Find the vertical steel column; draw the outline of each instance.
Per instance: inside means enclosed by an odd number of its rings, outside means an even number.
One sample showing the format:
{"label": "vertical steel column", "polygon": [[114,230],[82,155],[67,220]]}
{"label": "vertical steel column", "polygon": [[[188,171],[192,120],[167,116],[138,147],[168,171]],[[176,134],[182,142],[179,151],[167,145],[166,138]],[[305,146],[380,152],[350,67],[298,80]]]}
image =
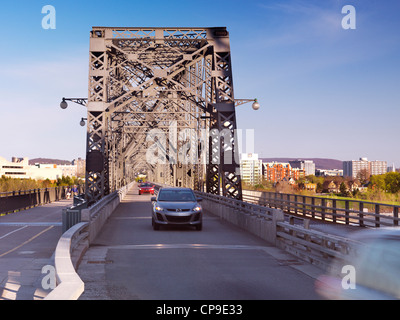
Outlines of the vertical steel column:
{"label": "vertical steel column", "polygon": [[242,198],[242,191],[240,175],[240,169],[237,146],[235,104],[233,89],[233,82],[231,60],[229,37],[228,31],[224,28],[214,28],[208,30],[208,39],[213,45],[213,49],[212,53],[213,57],[211,74],[212,78],[212,105],[211,111],[210,136],[210,160],[207,170],[207,192],[215,194],[221,194],[225,196],[241,200]]}
{"label": "vertical steel column", "polygon": [[86,199],[89,204],[97,201],[109,192],[108,161],[108,148],[107,137],[108,123],[108,115],[105,108],[107,100],[106,83],[106,70],[107,62],[106,47],[104,41],[104,32],[100,31],[92,32],[90,40],[89,67],[89,80],[87,112],[87,143],[86,166],[86,184],[85,189]]}

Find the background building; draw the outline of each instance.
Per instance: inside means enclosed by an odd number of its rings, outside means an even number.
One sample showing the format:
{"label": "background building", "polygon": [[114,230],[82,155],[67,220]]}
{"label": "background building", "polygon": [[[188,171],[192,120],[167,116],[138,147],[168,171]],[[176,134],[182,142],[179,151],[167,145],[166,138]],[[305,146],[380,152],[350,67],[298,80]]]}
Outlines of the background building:
{"label": "background building", "polygon": [[76,166],[76,172],[75,176],[78,177],[84,178],[85,177],[86,165],[86,161],[85,159],[77,158],[79,159],[74,159],[71,164]]}
{"label": "background building", "polygon": [[359,175],[366,172],[368,176],[372,175],[376,175],[385,174],[387,171],[387,161],[370,161],[366,158],[360,158],[359,160],[343,161],[343,176],[345,177],[358,178]]}
{"label": "background building", "polygon": [[297,180],[306,175],[304,169],[296,168],[291,167],[290,163],[270,162],[266,162],[268,163],[263,163],[264,176],[265,180],[270,181],[277,182],[285,180],[289,181],[290,179]]}
{"label": "background building", "polygon": [[28,172],[29,178],[36,180],[45,180],[49,179],[51,181],[55,181],[59,178],[62,178],[62,169],[58,168],[56,164],[35,164],[37,165],[29,166],[29,170]]}
{"label": "background building", "polygon": [[241,154],[240,164],[240,168],[241,180],[247,184],[251,185],[260,184],[262,181],[262,160],[258,160],[258,154],[250,153],[246,154]]}
{"label": "background building", "polygon": [[84,177],[85,167],[85,160],[79,159],[80,160],[77,164],[67,165],[62,165],[47,163],[35,163],[35,165],[29,165],[29,158],[22,158],[12,157],[11,162],[6,160],[5,158],[0,157],[0,177],[4,175],[5,176],[10,178],[25,179],[44,180],[48,179],[52,181],[55,181],[63,176],[68,177],[78,177],[78,167],[80,166]]}
{"label": "background building", "polygon": [[77,165],[57,165],[57,168],[61,170],[61,175],[66,177],[68,176],[72,178],[73,177],[77,177]]}
{"label": "background building", "polygon": [[298,159],[298,160],[289,161],[289,165],[290,164],[292,168],[295,168],[304,170],[305,175],[315,175],[315,163],[311,160],[302,160]]}
{"label": "background building", "polygon": [[315,174],[317,176],[325,176],[323,177],[330,176],[343,176],[343,170],[335,169],[316,169]]}
{"label": "background building", "polygon": [[378,175],[387,173],[387,169],[388,169],[386,161],[380,161],[374,160],[376,161],[370,161],[369,164],[370,175]]}
{"label": "background building", "polygon": [[26,179],[30,178],[29,173],[29,159],[27,158],[22,158],[12,157],[12,158],[11,162],[6,160],[5,158],[0,157],[0,177],[4,175],[4,176],[12,178],[25,179]]}

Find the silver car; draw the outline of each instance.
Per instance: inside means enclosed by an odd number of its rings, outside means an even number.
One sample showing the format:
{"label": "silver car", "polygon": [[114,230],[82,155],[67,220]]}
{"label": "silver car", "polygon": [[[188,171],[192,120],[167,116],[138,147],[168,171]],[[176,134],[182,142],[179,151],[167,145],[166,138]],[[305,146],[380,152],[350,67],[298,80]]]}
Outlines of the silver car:
{"label": "silver car", "polygon": [[188,188],[161,188],[158,193],[157,197],[152,197],[150,201],[153,201],[152,216],[152,225],[154,230],[159,230],[160,225],[186,225],[195,226],[197,230],[202,230],[202,208],[199,203],[201,199],[196,197],[192,189]]}

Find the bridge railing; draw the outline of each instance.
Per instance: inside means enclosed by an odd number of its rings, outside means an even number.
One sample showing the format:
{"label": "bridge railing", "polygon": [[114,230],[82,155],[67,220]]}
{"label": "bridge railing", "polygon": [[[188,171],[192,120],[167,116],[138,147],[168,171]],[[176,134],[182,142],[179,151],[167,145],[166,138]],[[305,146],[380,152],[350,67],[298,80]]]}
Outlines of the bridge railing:
{"label": "bridge railing", "polygon": [[279,193],[243,190],[243,200],[271,208],[275,208],[283,210],[284,212],[307,218],[319,219],[325,221],[350,225],[357,225],[363,227],[399,226],[399,210],[400,206],[352,199],[342,199]]}
{"label": "bridge railing", "polygon": [[[310,229],[310,219],[312,215],[297,216],[288,213],[288,208],[292,205],[279,200],[287,200],[287,198],[278,196],[275,203],[270,202],[268,207],[264,204],[262,196],[258,195],[245,194],[242,201],[218,195],[195,191],[196,196],[202,198],[202,206],[204,210],[249,232],[265,240],[271,244],[288,252],[301,259],[319,267],[325,270],[335,271],[340,273],[340,270],[331,270],[334,261],[341,261],[346,264],[352,261],[362,247],[362,243],[347,238],[329,234]],[[156,183],[156,190],[164,186]],[[299,201],[299,205],[305,205]]]}
{"label": "bridge railing", "polygon": [[306,218],[296,217],[296,221],[301,223],[295,223],[295,219],[285,214],[282,209],[271,208],[256,204],[238,200],[196,191],[196,196],[203,198],[202,203],[203,209],[265,240],[273,245],[325,270],[331,268],[333,261],[339,259],[345,262],[352,261],[352,257],[356,255],[362,244],[355,241],[338,236],[324,233],[309,228],[309,224],[310,220]]}
{"label": "bridge railing", "polygon": [[[60,187],[45,188],[26,190],[22,191],[18,191],[6,192],[0,193],[0,215],[7,214],[23,210],[46,204],[63,199],[66,199],[67,191],[68,187],[62,186],[58,186]],[[79,186],[80,190],[84,187]]]}

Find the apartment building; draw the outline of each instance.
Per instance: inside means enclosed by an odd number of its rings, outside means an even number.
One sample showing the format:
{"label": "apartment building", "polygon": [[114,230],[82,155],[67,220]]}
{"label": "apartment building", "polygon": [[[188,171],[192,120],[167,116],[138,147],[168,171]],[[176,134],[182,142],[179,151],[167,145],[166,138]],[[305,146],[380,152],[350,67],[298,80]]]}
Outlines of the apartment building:
{"label": "apartment building", "polygon": [[387,162],[385,161],[380,161],[376,160],[374,161],[370,161],[370,174],[373,175],[377,175],[384,174],[388,172]]}
{"label": "apartment building", "polygon": [[290,179],[297,180],[305,176],[305,170],[298,168],[292,168],[290,163],[271,162],[266,162],[268,163],[263,163],[264,176],[265,180],[270,181],[276,182],[285,180],[289,181]]}
{"label": "apartment building", "polygon": [[289,165],[290,164],[292,168],[295,168],[304,170],[306,176],[309,175],[315,175],[315,163],[311,160],[302,160],[298,159],[298,160],[289,161]]}
{"label": "apartment building", "polygon": [[260,184],[262,181],[262,160],[258,160],[258,154],[250,153],[245,154],[241,154],[240,161],[240,168],[241,180],[245,183],[251,185]]}
{"label": "apartment building", "polygon": [[343,176],[346,177],[357,178],[361,171],[365,171],[370,175],[376,175],[385,174],[387,171],[387,161],[380,161],[376,160],[374,161],[370,161],[366,158],[360,158],[359,160],[343,161]]}

